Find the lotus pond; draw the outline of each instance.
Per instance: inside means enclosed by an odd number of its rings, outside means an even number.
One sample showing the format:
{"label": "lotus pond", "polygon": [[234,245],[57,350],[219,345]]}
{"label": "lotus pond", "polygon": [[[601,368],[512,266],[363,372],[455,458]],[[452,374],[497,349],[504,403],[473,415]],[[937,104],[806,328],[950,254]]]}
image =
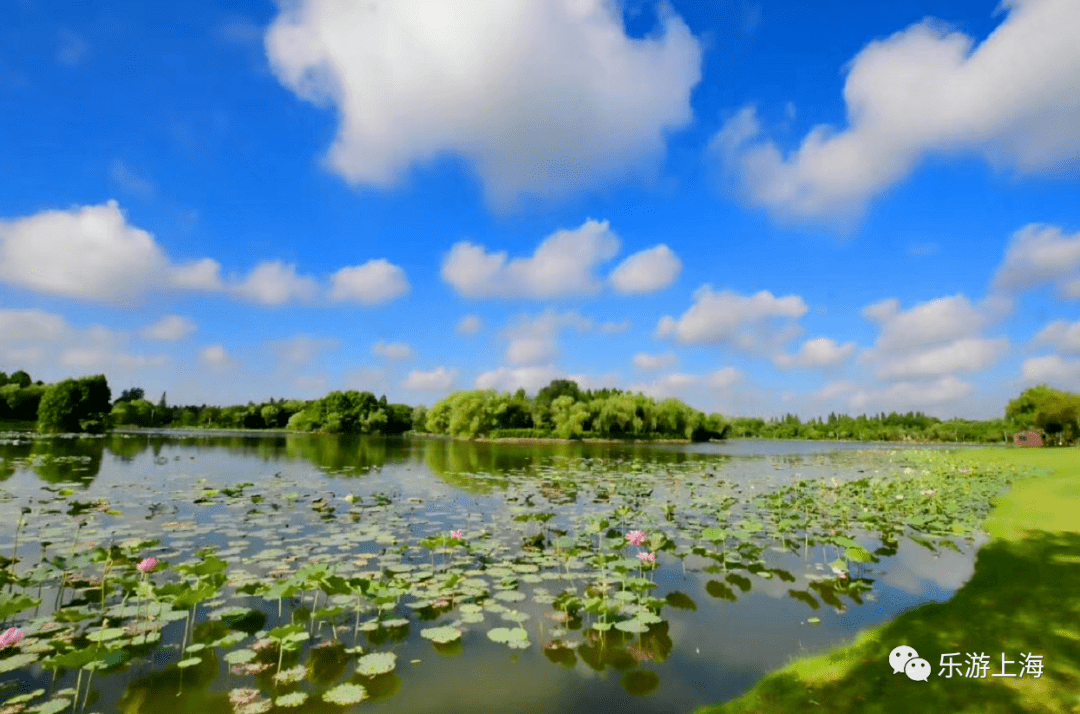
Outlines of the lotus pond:
{"label": "lotus pond", "polygon": [[946,599],[970,577],[980,537],[977,528],[1010,474],[964,463],[963,452],[812,442],[739,442],[701,445],[509,444],[300,435],[114,434],[96,438],[52,438],[0,433],[0,712],[181,712],[677,712],[733,698],[794,657],[826,650],[923,602]]}

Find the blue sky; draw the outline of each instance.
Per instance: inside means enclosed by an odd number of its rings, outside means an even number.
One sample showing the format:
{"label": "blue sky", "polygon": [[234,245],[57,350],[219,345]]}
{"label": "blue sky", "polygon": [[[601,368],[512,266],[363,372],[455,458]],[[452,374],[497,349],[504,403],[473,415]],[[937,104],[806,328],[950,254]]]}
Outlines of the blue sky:
{"label": "blue sky", "polygon": [[136,384],[175,403],[240,403],[272,397],[318,397],[333,389],[368,389],[396,401],[429,404],[456,388],[536,389],[557,377],[678,397],[701,409],[739,415],[920,410],[943,417],[995,417],[1022,388],[1040,382],[1080,391],[1080,44],[1080,4],[1070,0],[874,3],[852,13],[850,2],[525,0],[341,1],[139,3],[14,0],[5,7],[0,46],[0,371],[22,368],[47,381],[104,371],[115,392]]}

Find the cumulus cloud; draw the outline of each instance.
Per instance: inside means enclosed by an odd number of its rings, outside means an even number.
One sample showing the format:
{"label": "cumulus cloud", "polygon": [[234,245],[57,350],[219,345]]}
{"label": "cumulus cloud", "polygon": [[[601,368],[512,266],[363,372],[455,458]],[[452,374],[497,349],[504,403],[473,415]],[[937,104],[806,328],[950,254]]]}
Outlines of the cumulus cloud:
{"label": "cumulus cloud", "polygon": [[[233,277],[227,282],[221,279],[221,266],[216,260],[205,258],[180,265],[171,262],[149,232],[129,224],[115,199],[100,205],[77,206],[67,210],[47,210],[27,217],[0,221],[0,282],[46,294],[118,305],[135,305],[152,293],[168,290],[223,292],[253,303],[272,305],[315,299],[320,289],[315,278],[297,275],[296,266],[278,261],[262,261],[243,278]],[[363,265],[344,268],[332,275],[330,297],[334,300],[355,300],[368,304],[390,301],[409,289],[402,270],[382,260],[373,260]]]}
{"label": "cumulus cloud", "polygon": [[1046,325],[1032,340],[1033,346],[1051,345],[1063,354],[1075,354],[1080,355],[1080,321],[1069,323],[1063,320],[1057,320]]}
{"label": "cumulus cloud", "polygon": [[675,354],[671,352],[659,355],[652,355],[645,353],[634,354],[633,363],[637,369],[647,371],[665,369],[669,368],[676,363],[677,359]]}
{"label": "cumulus cloud", "polygon": [[148,232],[128,224],[116,200],[101,205],[75,207],[67,211],[49,210],[24,218],[0,221],[0,281],[46,294],[117,304],[128,304],[136,301],[146,293],[162,286],[182,288],[205,287],[216,263],[201,262],[177,266],[171,263]]}
{"label": "cumulus cloud", "polygon": [[251,271],[246,278],[235,285],[231,290],[240,298],[265,305],[276,306],[298,300],[305,301],[312,300],[318,292],[318,283],[310,277],[296,275],[296,265],[283,263],[279,261],[269,261],[260,264]]}
{"label": "cumulus cloud", "polygon": [[949,406],[955,404],[972,393],[974,389],[973,385],[962,381],[955,376],[949,375],[933,381],[900,382],[883,389],[858,389],[848,397],[848,405],[851,410],[858,412],[897,411],[927,411],[934,407]]}
{"label": "cumulus cloud", "polygon": [[1032,288],[1049,283],[1056,284],[1059,295],[1066,299],[1080,299],[1080,232],[1066,236],[1060,227],[1030,223],[1014,233],[1006,250],[1005,256],[994,277],[993,286],[1001,291],[1015,292]]}
{"label": "cumulus cloud", "polygon": [[201,362],[207,367],[213,371],[218,372],[225,372],[233,370],[238,366],[238,362],[230,356],[223,346],[219,345],[213,345],[205,348],[201,351],[199,357]]}
{"label": "cumulus cloud", "polygon": [[188,318],[176,315],[166,315],[159,321],[143,329],[140,334],[144,339],[167,342],[174,342],[182,340],[191,334],[197,329],[197,325]]}
{"label": "cumulus cloud", "polygon": [[374,305],[388,303],[408,293],[411,288],[403,269],[383,259],[372,259],[362,265],[341,268],[331,278],[330,299],[335,302],[352,301],[367,305]]}
{"label": "cumulus cloud", "polygon": [[1080,360],[1067,360],[1058,355],[1035,357],[1025,360],[1022,366],[1022,380],[1029,384],[1046,383],[1059,388],[1070,390],[1080,390]]}
{"label": "cumulus cloud", "polygon": [[682,264],[679,258],[667,245],[662,244],[653,248],[641,251],[626,258],[609,276],[609,281],[616,291],[623,294],[642,294],[654,292],[667,288],[675,282],[681,272]]}
{"label": "cumulus cloud", "polygon": [[72,329],[65,319],[60,316],[37,309],[0,309],[0,344],[11,344],[21,342],[55,342],[72,334]]}
{"label": "cumulus cloud", "polygon": [[899,301],[895,299],[882,300],[863,309],[863,316],[879,324],[881,332],[874,349],[880,353],[940,345],[961,338],[976,335],[990,322],[990,316],[987,311],[976,306],[962,294],[934,299],[917,305],[906,311],[901,310]]}
{"label": "cumulus cloud", "polygon": [[166,355],[142,355],[129,353],[130,334],[97,325],[81,328],[71,325],[61,316],[35,309],[0,309],[0,363],[18,364],[20,368],[57,371],[59,367],[92,371],[116,373],[163,366],[170,361]]}
{"label": "cumulus cloud", "polygon": [[986,369],[996,363],[1009,346],[1008,339],[963,338],[944,345],[887,360],[877,369],[877,376],[882,379],[889,380],[939,377],[959,371],[978,372]]}
{"label": "cumulus cloud", "polygon": [[503,332],[509,342],[504,358],[506,363],[512,365],[535,365],[551,362],[558,354],[557,339],[560,332],[570,328],[585,331],[591,329],[592,321],[574,312],[557,313],[550,308],[536,317],[519,316]]}
{"label": "cumulus cloud", "polygon": [[440,366],[434,370],[430,371],[411,370],[403,385],[405,389],[417,391],[447,391],[452,387],[458,376],[458,370]]}
{"label": "cumulus cloud", "polygon": [[855,393],[860,390],[857,384],[849,380],[843,380],[830,383],[812,395],[812,399],[827,401]]}
{"label": "cumulus cloud", "polygon": [[[761,291],[751,296],[740,295],[731,291],[717,293],[708,284],[694,292],[694,304],[677,320],[669,316],[662,317],[656,331],[657,337],[672,337],[685,344],[728,344],[744,349],[753,349],[781,344],[795,336],[799,329],[793,322],[807,313],[808,307],[800,296],[791,295],[780,298],[767,291]],[[777,330],[773,324],[776,320],[787,318],[788,324]]]}
{"label": "cumulus cloud", "polygon": [[302,367],[308,365],[326,352],[335,349],[340,346],[340,341],[333,338],[325,338],[306,335],[296,335],[287,339],[268,341],[267,346],[279,363],[293,367]]}
{"label": "cumulus cloud", "polygon": [[549,298],[591,294],[600,290],[601,284],[594,274],[597,266],[613,258],[619,249],[619,239],[610,229],[609,222],[589,219],[577,229],[562,229],[547,237],[530,257],[509,260],[506,251],[490,253],[481,246],[468,242],[460,242],[454,245],[443,261],[441,273],[443,279],[461,295],[472,298],[492,297],[505,298]]}
{"label": "cumulus cloud", "polygon": [[666,4],[661,6],[659,30],[647,39],[627,37],[617,4],[602,0],[448,0],[438,3],[406,3],[384,0],[362,3],[334,3],[317,0],[285,2],[264,36],[271,69],[283,85],[318,107],[333,107],[339,118],[338,134],[325,159],[327,167],[351,183],[387,187],[398,184],[411,167],[449,153],[464,158],[475,171],[491,204],[508,208],[521,194],[558,197],[656,166],[665,149],[665,133],[692,121],[690,93],[701,77],[702,48],[681,19]]}
{"label": "cumulus cloud", "polygon": [[773,361],[778,367],[785,368],[801,367],[806,368],[823,368],[834,367],[846,361],[853,353],[856,347],[855,343],[851,342],[840,345],[832,339],[823,337],[805,341],[798,353],[794,355],[782,354],[775,356]]}
{"label": "cumulus cloud", "polygon": [[458,334],[468,336],[474,335],[482,328],[482,322],[479,316],[470,314],[462,317],[455,326],[455,330]]}
{"label": "cumulus cloud", "polygon": [[387,342],[380,340],[372,346],[372,353],[387,359],[394,360],[402,360],[409,359],[413,353],[412,349],[407,343],[401,342]]}
{"label": "cumulus cloud", "polygon": [[738,175],[745,200],[782,216],[806,219],[856,218],[873,198],[909,176],[927,156],[962,152],[982,155],[996,167],[1014,169],[1020,173],[1057,172],[1077,166],[1080,153],[1080,102],[1076,102],[1076,87],[1080,79],[1080,48],[1074,29],[1080,25],[1080,5],[1074,0],[1005,0],[1002,5],[1008,12],[1001,24],[977,47],[972,38],[930,18],[884,39],[871,42],[849,64],[843,94],[847,109],[848,128],[839,131],[824,125],[813,128],[796,151],[786,156],[775,142],[763,138],[754,106],[746,107],[729,120],[713,139],[712,147],[728,170]]}
{"label": "cumulus cloud", "polygon": [[569,374],[551,365],[541,366],[503,367],[481,373],[475,381],[475,389],[494,389],[501,392],[512,392],[523,388],[527,393],[534,394],[555,379],[568,379],[574,381],[583,389],[593,389],[614,383],[615,379],[613,375],[597,377],[581,374]]}
{"label": "cumulus cloud", "polygon": [[715,390],[726,390],[732,387],[743,379],[743,374],[735,368],[727,367],[705,376],[682,373],[673,373],[661,376],[651,382],[639,383],[631,385],[628,390],[632,392],[640,392],[658,399],[675,397],[685,399],[688,394],[699,397],[703,388]]}
{"label": "cumulus cloud", "polygon": [[149,368],[163,367],[170,362],[170,358],[164,355],[145,356],[120,353],[100,348],[72,348],[65,351],[60,355],[59,362],[64,366],[79,369],[85,372],[106,372],[116,370],[132,371]]}

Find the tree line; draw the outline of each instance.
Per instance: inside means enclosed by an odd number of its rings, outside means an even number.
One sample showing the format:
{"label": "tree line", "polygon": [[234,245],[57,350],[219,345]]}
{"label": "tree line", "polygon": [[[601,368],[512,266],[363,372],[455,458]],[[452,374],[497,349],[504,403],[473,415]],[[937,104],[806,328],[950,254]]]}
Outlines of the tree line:
{"label": "tree line", "polygon": [[418,431],[472,438],[479,436],[494,437],[620,438],[654,438],[702,440],[724,437],[728,424],[721,414],[706,415],[676,399],[656,400],[639,393],[628,393],[617,389],[583,390],[573,380],[554,380],[530,399],[522,388],[513,394],[499,393],[494,390],[476,390],[456,392],[440,400],[429,409],[418,407],[414,414],[414,426]]}
{"label": "tree line", "polygon": [[1080,440],[1080,395],[1040,385],[1028,389],[1007,404],[1004,418],[989,420],[943,420],[918,412],[852,416],[834,414],[804,421],[794,414],[772,419],[707,415],[675,399],[657,399],[616,389],[582,390],[574,380],[554,380],[531,398],[522,388],[512,394],[486,390],[459,391],[446,396],[430,408],[390,403],[368,391],[335,391],[315,400],[277,399],[224,407],[168,404],[165,392],[155,403],[147,399],[143,388],[127,388],[114,401],[104,375],[64,380],[49,386],[20,369],[10,375],[0,371],[0,422],[35,422],[39,431],[52,433],[101,432],[113,427],[252,429],[282,429],[305,432],[372,434],[424,433],[472,438],[526,437],[708,440],[724,438],[771,438],[989,443],[1008,441],[1018,431],[1037,430],[1049,444],[1068,445]]}

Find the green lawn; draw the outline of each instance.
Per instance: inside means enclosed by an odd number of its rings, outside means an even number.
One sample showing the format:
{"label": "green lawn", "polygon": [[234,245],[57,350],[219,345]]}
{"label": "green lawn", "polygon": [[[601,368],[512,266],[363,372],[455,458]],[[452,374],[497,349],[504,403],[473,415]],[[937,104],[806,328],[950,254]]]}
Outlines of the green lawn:
{"label": "green lawn", "polygon": [[[1041,469],[1040,476],[1018,478],[1011,489],[998,500],[984,527],[994,539],[979,551],[973,577],[949,602],[928,604],[905,613],[886,625],[861,633],[853,644],[830,653],[796,661],[763,679],[746,695],[723,705],[698,709],[695,714],[838,712],[916,714],[963,713],[1080,713],[1080,448],[996,450],[965,452],[955,457],[964,461]],[[950,679],[939,676],[941,653],[987,653],[991,664],[986,678],[964,678],[961,671]],[[918,682],[893,672],[887,661],[890,650],[902,643],[914,647],[933,667],[929,681]],[[1001,672],[1001,654],[1018,661],[1022,652],[1043,656],[1044,670],[1041,678],[995,678],[988,673]],[[1019,672],[1018,663],[1006,671]]]}

